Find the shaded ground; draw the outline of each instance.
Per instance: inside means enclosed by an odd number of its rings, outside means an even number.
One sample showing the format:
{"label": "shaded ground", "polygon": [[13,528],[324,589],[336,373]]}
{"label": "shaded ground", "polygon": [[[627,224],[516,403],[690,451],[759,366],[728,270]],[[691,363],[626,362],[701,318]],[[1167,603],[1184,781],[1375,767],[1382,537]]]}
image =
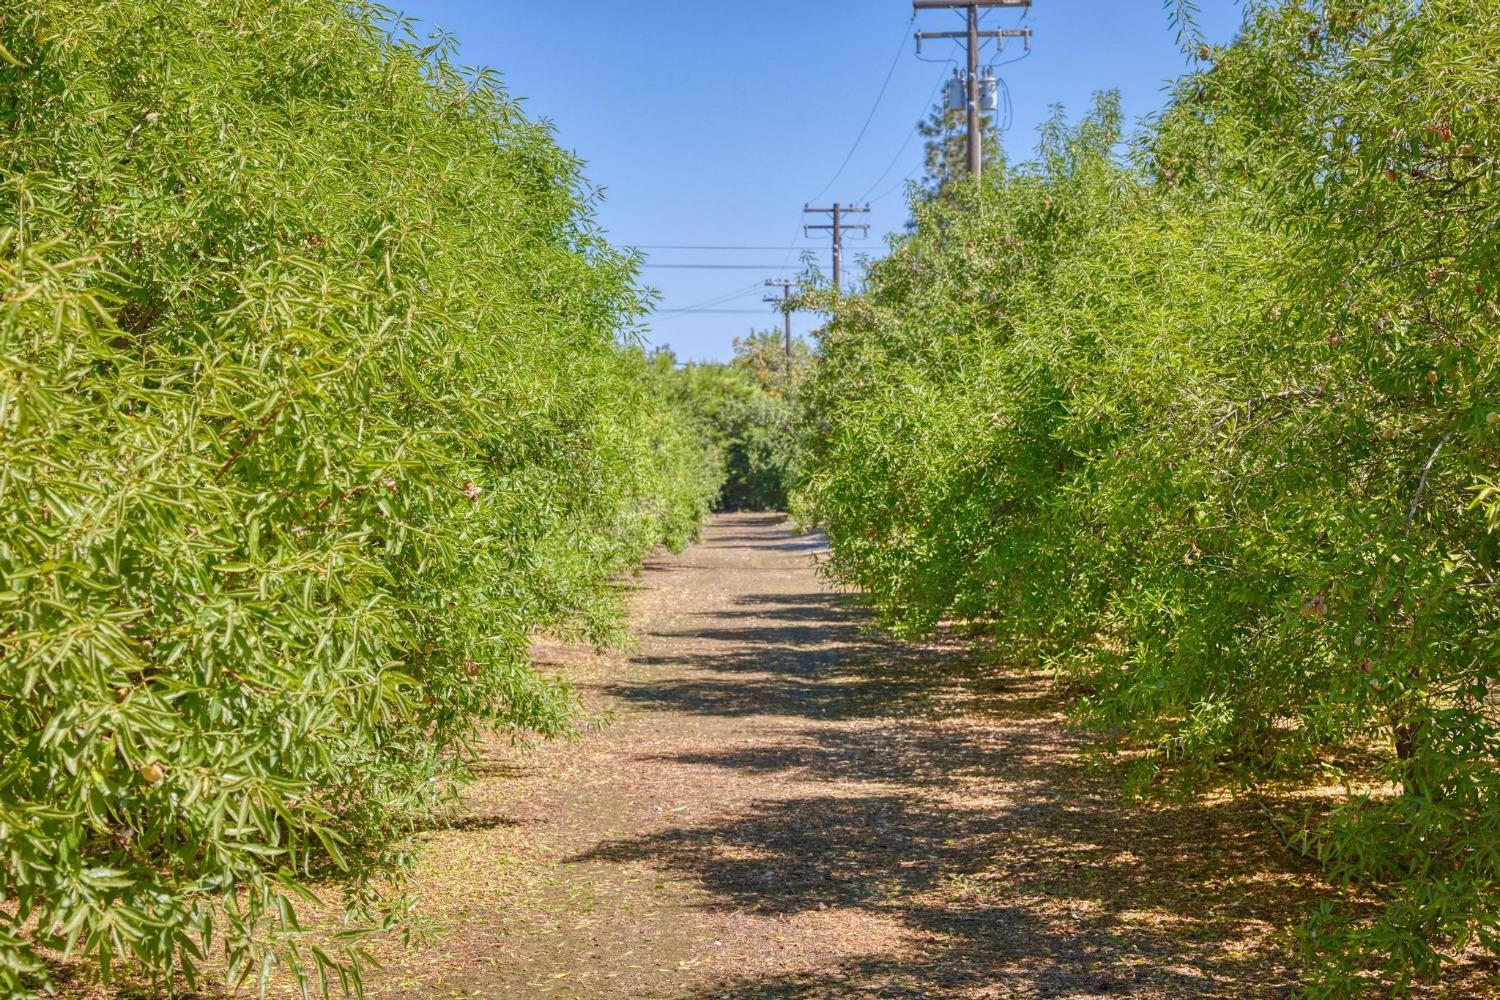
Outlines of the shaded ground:
{"label": "shaded ground", "polygon": [[1249,804],[1229,803],[1149,807],[1116,799],[1116,776],[1088,766],[1053,697],[1039,681],[970,660],[960,646],[896,644],[869,632],[863,615],[821,585],[812,565],[819,542],[794,536],[774,517],[738,515],[718,518],[702,545],[647,567],[635,607],[641,647],[631,656],[595,656],[556,644],[540,648],[541,661],[573,678],[611,724],[583,740],[522,756],[500,747],[473,797],[474,819],[431,836],[422,875],[429,906],[448,929],[437,945],[373,977],[372,994],[387,997],[1234,997],[1285,997],[1294,981],[1279,929],[1294,925],[1316,889]]}
{"label": "shaded ground", "polygon": [[[463,820],[427,834],[418,872],[426,912],[441,928],[432,946],[412,954],[384,947],[385,970],[369,975],[369,995],[380,1000],[452,998],[1071,998],[1285,998],[1296,983],[1287,934],[1326,890],[1279,842],[1253,805],[1227,800],[1153,806],[1119,799],[1119,771],[1088,761],[1086,740],[1066,727],[1059,702],[1040,679],[973,657],[959,644],[904,645],[877,636],[850,603],[822,587],[813,567],[820,542],[792,536],[777,517],[738,515],[717,518],[701,546],[649,564],[634,594],[634,621],[643,639],[634,655],[601,656],[553,642],[536,649],[543,666],[572,678],[606,723],[586,738],[525,753],[503,744],[490,749]],[[1472,966],[1424,997],[1500,996]],[[139,1000],[156,995],[149,987],[113,992],[71,980],[62,993],[71,1000]],[[254,996],[254,989],[209,991],[201,1000]]]}

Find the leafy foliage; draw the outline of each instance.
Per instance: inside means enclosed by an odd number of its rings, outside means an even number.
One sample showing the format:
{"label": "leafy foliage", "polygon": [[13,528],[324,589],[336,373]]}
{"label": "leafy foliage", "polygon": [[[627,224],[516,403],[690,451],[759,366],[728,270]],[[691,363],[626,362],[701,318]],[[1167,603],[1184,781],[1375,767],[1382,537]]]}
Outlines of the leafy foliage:
{"label": "leafy foliage", "polygon": [[812,346],[804,339],[793,336],[789,356],[784,332],[775,330],[757,330],[742,338],[734,338],[734,357],[730,366],[750,375],[760,389],[770,396],[785,398],[793,396],[812,364]]}
{"label": "leafy foliage", "polygon": [[[677,408],[691,415],[702,440],[711,441],[722,466],[722,486],[716,505],[719,510],[782,511],[787,507],[787,486],[796,453],[792,403],[784,396],[788,389],[784,342],[778,334],[775,351],[769,349],[769,335],[736,340],[737,356],[730,365],[694,364],[674,373],[673,399]],[[805,341],[794,341],[794,385],[811,356]],[[660,363],[670,369],[673,360],[670,353],[663,353]]]}
{"label": "leafy foliage", "polygon": [[[1500,183],[1500,6],[1481,0],[1251,4],[1242,37],[1178,83],[1171,106],[1119,160],[1120,115],[1109,97],[1078,124],[1048,123],[1035,161],[916,208],[917,229],[872,270],[866,295],[824,302],[833,315],[804,402],[806,459],[797,505],[831,534],[835,575],[864,589],[894,628],[920,634],[944,619],[962,619],[1030,649],[1077,684],[1083,716],[1152,750],[1138,777],[1141,787],[1233,778],[1247,785],[1314,765],[1350,791],[1333,815],[1307,821],[1302,840],[1338,880],[1377,902],[1373,918],[1331,906],[1308,923],[1309,993],[1357,994],[1373,977],[1400,989],[1466,950],[1500,951],[1500,625],[1496,468],[1500,466]],[[1349,764],[1351,748],[1380,760],[1374,772]]]}
{"label": "leafy foliage", "polygon": [[[484,74],[461,75],[443,44],[414,41],[380,9],[327,0],[37,0],[0,9],[0,896],[0,994],[23,995],[44,976],[46,950],[80,954],[101,972],[133,964],[162,979],[187,978],[219,946],[234,977],[267,975],[280,957],[315,986],[351,986],[361,928],[397,923],[407,902],[373,886],[399,870],[406,834],[448,799],[480,727],[555,734],[567,727],[573,696],[528,666],[528,635],[540,627],[571,629],[603,642],[618,629],[616,578],[660,542],[684,544],[717,487],[699,441],[641,354],[616,340],[641,307],[633,262],[599,238],[577,165]],[[350,911],[348,937],[318,946],[301,934],[295,912],[317,883],[343,887]]]}
{"label": "leafy foliage", "polygon": [[[966,182],[969,177],[968,160],[967,113],[965,109],[950,109],[944,96],[937,101],[927,118],[917,124],[917,131],[924,139],[924,173],[918,183],[924,197],[928,199],[939,197],[953,184]],[[999,125],[994,113],[984,112],[980,117],[982,163],[985,170],[1000,170],[1004,161]]]}

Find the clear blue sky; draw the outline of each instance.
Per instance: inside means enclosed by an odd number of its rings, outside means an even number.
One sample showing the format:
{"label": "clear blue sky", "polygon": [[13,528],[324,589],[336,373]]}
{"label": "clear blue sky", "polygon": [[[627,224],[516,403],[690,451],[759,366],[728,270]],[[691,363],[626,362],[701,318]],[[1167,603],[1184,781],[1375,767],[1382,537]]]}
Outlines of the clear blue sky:
{"label": "clear blue sky", "polygon": [[[762,250],[648,250],[648,265],[718,265],[713,268],[646,267],[644,279],[661,293],[660,312],[649,320],[651,343],[669,345],[683,358],[726,360],[734,337],[756,327],[779,327],[780,318],[761,302],[767,277],[796,277],[806,247],[828,271],[827,240],[803,238],[801,208],[808,201],[872,202],[870,241],[850,244],[848,281],[858,281],[857,254],[882,254],[886,235],[900,230],[906,218],[900,181],[921,166],[921,142],[913,130],[952,65],[918,60],[911,37],[914,31],[960,29],[960,14],[924,11],[913,24],[911,0],[395,0],[402,13],[457,36],[462,63],[495,67],[532,117],[553,122],[560,143],[587,161],[586,176],[606,192],[599,216],[614,243],[645,248],[675,245],[775,248]],[[1004,140],[1009,158],[1022,160],[1034,147],[1036,126],[1055,102],[1078,113],[1098,90],[1118,88],[1129,120],[1160,109],[1165,83],[1186,68],[1161,0],[1037,0],[1029,14],[1001,9],[987,14],[986,27],[1032,27],[1032,55],[998,71],[1009,86],[1015,116]],[[1201,0],[1200,26],[1213,41],[1229,41],[1240,21],[1235,0]],[[923,56],[945,61],[961,54],[951,43],[928,43]],[[1001,59],[1023,55],[1020,42],[1011,41]],[[814,317],[800,317],[799,333],[812,328]]]}

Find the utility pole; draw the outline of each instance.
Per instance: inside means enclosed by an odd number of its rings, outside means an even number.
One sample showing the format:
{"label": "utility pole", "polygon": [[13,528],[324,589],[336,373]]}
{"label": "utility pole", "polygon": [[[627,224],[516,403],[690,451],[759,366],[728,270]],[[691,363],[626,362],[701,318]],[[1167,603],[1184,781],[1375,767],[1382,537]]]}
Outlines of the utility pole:
{"label": "utility pole", "polygon": [[970,177],[977,179],[982,176],[982,128],[981,85],[979,77],[979,62],[982,40],[990,38],[1023,37],[1030,41],[1031,29],[1014,29],[980,32],[979,27],[980,10],[990,8],[1029,8],[1032,0],[913,0],[914,11],[933,9],[964,9],[967,16],[967,30],[963,32],[928,32],[916,34],[919,50],[921,41],[931,39],[962,39],[966,41],[967,53],[967,164]]}
{"label": "utility pole", "polygon": [[804,214],[832,214],[832,225],[804,225],[805,233],[813,231],[831,231],[832,239],[832,264],[833,286],[835,294],[842,294],[842,263],[843,233],[847,230],[861,230],[868,236],[869,225],[865,224],[849,224],[843,222],[843,215],[848,214],[864,214],[870,211],[868,206],[853,206],[835,202],[831,208],[820,208],[804,207]]}
{"label": "utility pole", "polygon": [[980,48],[979,29],[979,8],[971,3],[967,9],[967,159],[970,178],[979,179],[982,174],[982,143],[979,80],[978,76]]}
{"label": "utility pole", "polygon": [[762,301],[773,304],[780,304],[784,316],[785,332],[785,352],[787,375],[790,383],[792,367],[793,351],[792,314],[789,304],[791,288],[795,286],[792,281],[771,279],[765,282],[766,287],[781,287],[783,294],[779,299],[773,296],[767,297]]}

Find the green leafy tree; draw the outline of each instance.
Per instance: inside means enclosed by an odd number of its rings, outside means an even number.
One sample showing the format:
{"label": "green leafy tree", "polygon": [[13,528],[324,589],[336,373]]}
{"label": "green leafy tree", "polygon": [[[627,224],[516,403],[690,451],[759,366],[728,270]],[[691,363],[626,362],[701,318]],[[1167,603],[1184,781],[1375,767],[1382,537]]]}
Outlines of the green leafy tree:
{"label": "green leafy tree", "polygon": [[[722,486],[716,503],[719,510],[781,511],[786,508],[788,482],[795,457],[795,436],[791,402],[762,385],[761,378],[768,374],[745,365],[694,364],[675,373],[672,397],[677,408],[690,415],[703,440],[712,441],[722,469]],[[785,386],[776,386],[771,379],[771,387],[783,391]]]}
{"label": "green leafy tree", "polygon": [[[968,177],[967,111],[962,109],[950,111],[945,100],[939,100],[926,119],[918,123],[917,130],[924,140],[924,173],[919,185],[927,199],[936,198],[953,183]],[[1004,161],[1004,153],[996,120],[992,113],[981,114],[981,148],[985,170],[1002,167]]]}
{"label": "green leafy tree", "polygon": [[804,450],[795,507],[828,527],[837,578],[864,589],[892,627],[918,635],[949,619],[1029,645],[1070,678],[1080,715],[1143,753],[1133,781],[1140,790],[1293,783],[1311,767],[1350,790],[1329,815],[1308,821],[1298,842],[1375,915],[1329,901],[1306,926],[1307,994],[1334,997],[1403,990],[1466,953],[1500,953],[1500,620],[1496,468],[1500,468],[1500,109],[1493,72],[1500,8],[1486,0],[1255,3],[1234,45],[1199,51],[1200,68],[1177,82],[1170,106],[1119,157],[1120,115],[1112,98],[1071,126],[1058,114],[1044,127],[1036,159],[914,207],[915,230],[870,271],[865,295],[833,299],[816,371],[801,395]]}
{"label": "green leafy tree", "polygon": [[792,337],[790,358],[788,357],[785,331],[777,330],[753,331],[744,338],[734,338],[732,367],[749,374],[761,390],[774,397],[784,398],[793,393],[811,367],[813,356],[812,348],[804,338]]}
{"label": "green leafy tree", "polygon": [[[313,990],[354,986],[364,931],[404,924],[403,868],[412,832],[451,802],[480,731],[557,734],[571,725],[574,695],[529,665],[531,633],[553,627],[606,641],[620,629],[618,578],[660,543],[685,544],[717,486],[702,443],[640,353],[619,341],[642,307],[633,261],[601,241],[578,165],[485,74],[459,73],[443,44],[414,39],[376,7],[333,0],[189,3],[166,0],[35,0],[0,8],[0,995],[27,998],[46,986],[49,956],[72,954],[103,975],[136,968],[170,989],[193,984],[208,961],[238,980],[265,980],[280,963]],[[339,935],[308,936],[296,916],[315,890],[344,896],[349,924]]]}

